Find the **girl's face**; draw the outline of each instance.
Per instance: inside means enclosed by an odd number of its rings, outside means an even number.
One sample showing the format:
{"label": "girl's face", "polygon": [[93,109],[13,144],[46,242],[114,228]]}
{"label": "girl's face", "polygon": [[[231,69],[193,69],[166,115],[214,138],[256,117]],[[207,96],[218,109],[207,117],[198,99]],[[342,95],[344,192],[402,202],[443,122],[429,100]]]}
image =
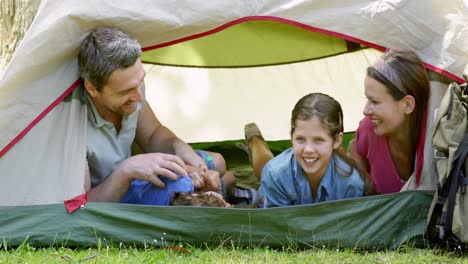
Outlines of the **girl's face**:
{"label": "girl's face", "polygon": [[295,123],[296,126],[292,135],[292,139],[293,149],[295,157],[308,179],[314,178],[317,179],[321,179],[325,173],[328,167],[334,149],[337,149],[341,144],[343,134],[341,133],[336,141],[330,136],[328,131],[323,127],[318,117],[313,117],[305,121],[297,120]]}
{"label": "girl's face", "polygon": [[371,119],[375,134],[379,136],[386,136],[394,134],[400,130],[406,118],[405,109],[405,100],[396,101],[388,92],[386,87],[382,84],[369,76],[366,76],[365,81],[365,96],[367,97],[367,101],[363,110],[363,114]]}

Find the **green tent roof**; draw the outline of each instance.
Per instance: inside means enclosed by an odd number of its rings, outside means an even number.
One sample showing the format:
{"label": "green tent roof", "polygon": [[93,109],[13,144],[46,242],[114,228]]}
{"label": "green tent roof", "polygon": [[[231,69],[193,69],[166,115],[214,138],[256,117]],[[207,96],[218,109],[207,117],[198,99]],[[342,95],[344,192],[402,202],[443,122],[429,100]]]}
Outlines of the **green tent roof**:
{"label": "green tent roof", "polygon": [[160,48],[145,51],[142,56],[143,62],[170,65],[204,67],[237,67],[281,64],[321,58],[343,53],[348,51],[346,41],[342,39],[315,32],[289,24],[266,20],[251,20],[226,28],[219,32],[188,41]]}

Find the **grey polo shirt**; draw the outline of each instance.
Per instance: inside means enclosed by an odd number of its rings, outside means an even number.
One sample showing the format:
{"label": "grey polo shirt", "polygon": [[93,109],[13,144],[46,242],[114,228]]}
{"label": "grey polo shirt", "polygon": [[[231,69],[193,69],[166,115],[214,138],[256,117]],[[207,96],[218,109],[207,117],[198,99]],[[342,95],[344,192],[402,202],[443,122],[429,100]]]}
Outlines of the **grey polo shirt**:
{"label": "grey polo shirt", "polygon": [[88,117],[87,132],[87,163],[89,167],[91,179],[91,187],[94,187],[101,183],[120,163],[131,156],[131,145],[134,140],[135,136],[139,112],[146,101],[138,103],[136,111],[128,116],[124,116],[122,120],[122,126],[118,134],[114,124],[103,119],[96,110],[95,106],[88,95],[86,100]]}

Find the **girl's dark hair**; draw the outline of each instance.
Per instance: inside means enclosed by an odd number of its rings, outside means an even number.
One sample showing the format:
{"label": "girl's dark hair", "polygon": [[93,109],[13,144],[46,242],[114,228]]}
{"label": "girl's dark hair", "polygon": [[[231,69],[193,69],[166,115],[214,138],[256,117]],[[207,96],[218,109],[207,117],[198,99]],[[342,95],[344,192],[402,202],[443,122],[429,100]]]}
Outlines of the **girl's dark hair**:
{"label": "girl's dark hair", "polygon": [[[296,128],[296,122],[299,120],[306,121],[316,116],[320,121],[323,127],[327,130],[329,135],[335,140],[339,140],[339,134],[344,131],[343,124],[343,112],[340,103],[330,96],[322,93],[310,93],[299,100],[292,111],[291,120],[291,138]],[[369,177],[366,171],[358,167],[356,163],[349,157],[341,145],[339,148],[333,151],[349,166],[344,167],[335,162],[335,169],[344,175],[350,176],[355,168],[364,180],[366,186],[366,193],[372,193],[372,185]],[[370,183],[371,187],[367,187]]]}

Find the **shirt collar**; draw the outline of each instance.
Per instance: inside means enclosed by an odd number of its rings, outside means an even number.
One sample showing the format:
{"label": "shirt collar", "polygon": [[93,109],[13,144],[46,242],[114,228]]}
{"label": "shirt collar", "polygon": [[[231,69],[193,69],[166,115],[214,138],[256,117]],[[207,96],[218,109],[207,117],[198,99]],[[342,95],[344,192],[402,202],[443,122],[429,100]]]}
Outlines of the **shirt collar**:
{"label": "shirt collar", "polygon": [[87,100],[86,98],[88,113],[88,118],[95,127],[101,127],[109,123],[110,123],[102,118],[98,112],[96,108],[89,95],[87,95]]}
{"label": "shirt collar", "polygon": [[333,155],[332,156],[330,160],[329,165],[326,172],[321,181],[317,190],[317,200],[320,201],[325,201],[325,200],[333,186],[332,176],[335,172],[335,163]]}
{"label": "shirt collar", "polygon": [[[325,200],[329,193],[333,188],[333,183],[332,176],[335,172],[335,164],[334,155],[333,153],[329,163],[329,164],[324,176],[322,178],[317,190],[317,200],[316,198],[314,202],[318,202],[325,201]],[[301,168],[294,155],[292,156],[293,160],[292,165],[294,176],[295,177],[302,177],[306,178]],[[295,182],[301,182],[299,181],[295,180],[297,181]]]}

